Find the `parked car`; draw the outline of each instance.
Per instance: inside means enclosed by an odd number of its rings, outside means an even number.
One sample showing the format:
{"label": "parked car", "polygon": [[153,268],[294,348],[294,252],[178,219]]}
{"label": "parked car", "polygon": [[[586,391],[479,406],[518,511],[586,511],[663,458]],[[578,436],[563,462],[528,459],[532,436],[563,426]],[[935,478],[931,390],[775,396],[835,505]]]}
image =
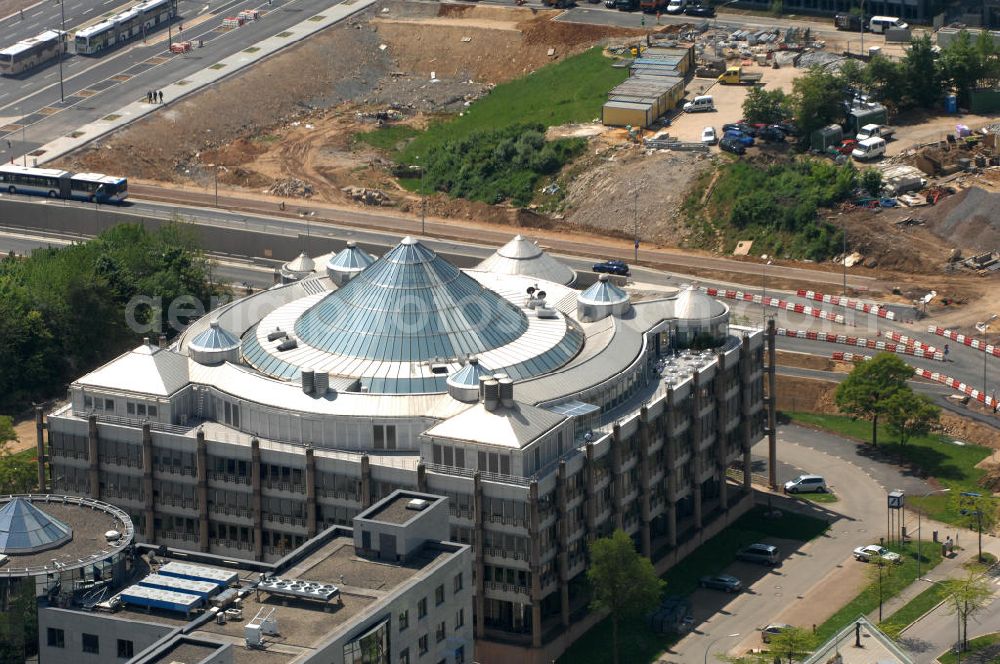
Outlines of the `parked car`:
{"label": "parked car", "polygon": [[823,477],[816,475],[807,474],[798,477],[785,483],[784,488],[784,492],[793,494],[813,492],[822,493],[827,491],[827,487]]}
{"label": "parked car", "polygon": [[757,135],[757,129],[753,126],[747,123],[741,122],[731,123],[724,124],[722,128],[723,132],[732,131],[737,131],[743,133],[752,137]]}
{"label": "parked car", "polygon": [[780,562],[780,558],[777,546],[760,543],[756,543],[748,546],[737,552],[736,557],[739,560],[773,566]]}
{"label": "parked car", "polygon": [[742,584],[740,580],[734,576],[723,574],[709,576],[700,577],[699,584],[702,588],[706,588],[720,590],[727,592],[734,593],[739,592],[742,588]]}
{"label": "parked car", "polygon": [[733,139],[739,142],[746,147],[750,147],[754,145],[755,140],[753,136],[737,130],[729,130],[724,133],[724,137]]}
{"label": "parked car", "polygon": [[799,132],[798,133],[798,128],[793,122],[789,121],[781,121],[773,125],[780,129],[788,136],[797,136]]}
{"label": "parked car", "polygon": [[711,18],[716,16],[715,8],[709,5],[708,6],[700,4],[693,4],[688,6],[684,9],[684,13],[689,16],[696,17],[702,17]]}
{"label": "parked car", "polygon": [[704,95],[702,96],[697,96],[691,101],[684,104],[682,109],[686,112],[702,112],[713,111],[715,110],[713,97],[710,95]]}
{"label": "parked car", "polygon": [[891,551],[886,548],[879,545],[869,545],[854,549],[853,554],[856,560],[863,562],[870,562],[880,558],[885,561],[896,564],[902,563],[902,559],[899,554]]}
{"label": "parked car", "polygon": [[762,141],[777,143],[784,143],[786,138],[785,133],[775,126],[773,125],[769,125],[759,130],[757,135]]}
{"label": "parked car", "polygon": [[714,145],[718,139],[714,127],[708,126],[703,129],[701,139],[702,143],[706,145]]}
{"label": "parked car", "polygon": [[628,264],[623,261],[614,259],[595,264],[592,268],[594,272],[611,274],[621,276],[630,276],[630,269]]}
{"label": "parked car", "polygon": [[783,623],[774,623],[768,625],[761,629],[763,643],[770,643],[772,637],[781,633],[790,627],[790,625]]}
{"label": "parked car", "polygon": [[670,0],[666,8],[666,12],[669,14],[679,14],[683,12],[687,4],[687,0]]}
{"label": "parked car", "polygon": [[858,141],[854,149],[851,153],[853,159],[859,161],[867,161],[876,159],[884,155],[886,151],[886,143],[884,139],[880,138],[871,138]]}
{"label": "parked car", "polygon": [[844,139],[841,143],[836,149],[840,154],[849,156],[857,146],[857,140],[853,139]]}
{"label": "parked car", "polygon": [[724,136],[719,142],[720,149],[737,155],[741,155],[745,154],[746,150],[745,146],[739,141],[733,138],[726,136]]}
{"label": "parked car", "polygon": [[905,30],[909,27],[907,23],[896,17],[884,16],[874,16],[870,19],[868,28],[872,33],[879,34],[884,34],[888,29],[897,28]]}

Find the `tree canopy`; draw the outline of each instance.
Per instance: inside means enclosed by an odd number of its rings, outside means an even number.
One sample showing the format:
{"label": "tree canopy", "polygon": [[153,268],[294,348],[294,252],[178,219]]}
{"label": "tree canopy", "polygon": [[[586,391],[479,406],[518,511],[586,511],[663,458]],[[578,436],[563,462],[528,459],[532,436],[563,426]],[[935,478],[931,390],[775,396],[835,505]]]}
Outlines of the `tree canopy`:
{"label": "tree canopy", "polygon": [[37,478],[37,467],[35,461],[29,456],[25,454],[15,454],[10,449],[10,444],[18,440],[10,417],[0,416],[0,494],[25,493],[31,492],[36,488]]}
{"label": "tree canopy", "polygon": [[884,352],[877,355],[870,360],[857,365],[843,382],[838,385],[835,394],[835,400],[838,407],[843,413],[872,421],[872,446],[877,445],[877,429],[879,417],[889,412],[890,406],[890,399],[900,391],[909,390],[906,382],[913,374],[913,369],[894,354]]}
{"label": "tree canopy", "polygon": [[744,118],[747,122],[772,124],[784,120],[791,115],[787,98],[784,91],[778,88],[771,90],[758,86],[753,86],[748,91],[742,106]]}
{"label": "tree canopy", "polygon": [[887,418],[890,429],[898,435],[900,444],[905,444],[914,436],[926,435],[940,420],[940,408],[933,404],[928,397],[914,393],[910,388],[898,391],[886,400]]}
{"label": "tree canopy", "polygon": [[590,546],[591,564],[587,571],[593,594],[592,604],[594,608],[609,610],[613,631],[613,657],[615,664],[619,662],[618,641],[618,626],[621,619],[638,615],[655,607],[661,598],[666,583],[657,576],[650,560],[637,552],[631,538],[623,530],[616,530],[610,537],[597,539]]}

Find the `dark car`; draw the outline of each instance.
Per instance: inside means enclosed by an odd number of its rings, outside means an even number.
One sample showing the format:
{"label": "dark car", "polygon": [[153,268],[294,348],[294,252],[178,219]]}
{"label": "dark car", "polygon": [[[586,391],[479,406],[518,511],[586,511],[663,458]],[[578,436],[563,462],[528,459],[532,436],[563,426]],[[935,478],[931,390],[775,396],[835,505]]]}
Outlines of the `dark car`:
{"label": "dark car", "polygon": [[741,122],[729,123],[723,125],[722,128],[723,132],[736,131],[752,137],[757,136],[757,129],[751,125]]}
{"label": "dark car", "polygon": [[746,147],[739,141],[728,136],[728,134],[719,141],[719,149],[738,155],[743,155],[746,151]]}
{"label": "dark car", "polygon": [[725,132],[724,137],[736,140],[737,141],[746,147],[750,147],[754,145],[755,140],[753,136],[737,130],[730,130]]}
{"label": "dark car", "polygon": [[785,142],[786,137],[785,133],[775,126],[771,125],[763,128],[758,131],[758,137],[763,141],[775,143]]}
{"label": "dark car", "polygon": [[709,18],[717,16],[714,7],[700,4],[694,4],[685,8],[684,13],[689,16],[698,17],[705,17]]}
{"label": "dark car", "polygon": [[783,121],[774,124],[773,126],[777,127],[782,131],[788,136],[798,136],[798,129],[796,125],[792,122],[788,121]]}
{"label": "dark car", "polygon": [[760,543],[756,543],[748,546],[737,552],[736,557],[738,560],[772,566],[778,564],[780,560],[779,552],[776,546]]}
{"label": "dark car", "polygon": [[725,591],[731,593],[739,592],[742,588],[742,584],[740,580],[734,576],[723,574],[701,577],[698,584],[703,588],[707,588]]}
{"label": "dark car", "polygon": [[624,261],[618,260],[608,260],[601,263],[595,264],[592,268],[594,272],[611,274],[621,276],[630,276],[630,268]]}

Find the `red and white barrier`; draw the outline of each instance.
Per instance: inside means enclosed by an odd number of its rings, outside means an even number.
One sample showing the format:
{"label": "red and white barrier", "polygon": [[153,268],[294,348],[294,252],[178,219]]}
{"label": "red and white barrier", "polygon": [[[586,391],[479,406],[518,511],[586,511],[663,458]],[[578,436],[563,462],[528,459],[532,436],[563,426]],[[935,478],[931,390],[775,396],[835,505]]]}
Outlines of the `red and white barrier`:
{"label": "red and white barrier", "polygon": [[941,336],[956,342],[987,353],[996,357],[1000,357],[1000,349],[992,344],[984,344],[982,338],[978,338],[958,333],[954,331],[934,326],[928,326],[928,332]]}
{"label": "red and white barrier", "polygon": [[852,299],[834,295],[819,293],[814,291],[803,289],[799,289],[796,294],[797,296],[815,301],[834,305],[874,315],[889,320],[895,320],[895,314],[877,304],[867,303]]}
{"label": "red and white barrier", "polygon": [[728,290],[705,287],[700,287],[701,290],[714,297],[750,302],[797,313],[843,324],[844,320],[843,315],[829,312],[806,305],[792,303],[770,296],[762,297],[762,296],[735,290]]}
{"label": "red and white barrier", "polygon": [[806,330],[790,330],[783,328],[778,328],[775,333],[781,336],[833,343],[907,355],[940,361],[944,361],[944,354],[930,347],[924,348],[913,345],[894,343],[860,337]]}
{"label": "red and white barrier", "polygon": [[933,354],[938,352],[937,348],[924,343],[918,340],[914,339],[895,331],[888,331],[880,333],[892,340],[905,345],[914,347]]}
{"label": "red and white barrier", "polygon": [[846,352],[834,352],[831,357],[835,360],[851,362],[864,361],[871,360],[871,356]]}
{"label": "red and white barrier", "polygon": [[995,408],[997,404],[997,400],[970,386],[955,379],[937,372],[933,372],[923,369],[915,368],[915,375],[930,380],[946,385],[958,391],[968,395],[972,398],[982,403],[988,407]]}

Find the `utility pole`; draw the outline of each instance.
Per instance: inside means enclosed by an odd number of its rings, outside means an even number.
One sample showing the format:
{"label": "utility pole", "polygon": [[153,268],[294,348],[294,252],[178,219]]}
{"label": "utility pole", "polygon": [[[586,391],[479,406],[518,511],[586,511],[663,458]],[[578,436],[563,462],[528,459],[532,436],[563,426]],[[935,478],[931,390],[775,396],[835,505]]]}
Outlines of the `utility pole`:
{"label": "utility pole", "polygon": [[639,225],[637,208],[638,196],[638,187],[634,191],[634,203],[633,207],[634,213],[634,259],[636,263],[638,260],[639,238]]}
{"label": "utility pole", "polygon": [[58,0],[60,8],[61,17],[60,38],[59,68],[60,86],[60,100],[64,101],[63,57],[64,57],[66,45],[65,24],[65,15],[64,10],[65,0]]}
{"label": "utility pole", "polygon": [[426,195],[424,188],[424,175],[425,169],[423,164],[421,164],[421,179],[420,183],[421,197],[421,237],[426,235],[425,229],[426,209],[427,204]]}
{"label": "utility pole", "polygon": [[22,150],[23,166],[26,167],[27,163],[26,159],[28,150],[26,140],[26,124],[24,120],[23,112],[19,106],[18,111],[20,118],[22,133]]}
{"label": "utility pole", "polygon": [[772,264],[772,260],[766,260],[762,265],[762,296],[761,300],[762,310],[762,328],[763,330],[766,326],[766,267]]}
{"label": "utility pole", "polygon": [[842,249],[843,257],[843,296],[847,298],[847,223],[846,218],[844,221],[844,226],[842,234],[843,250]]}
{"label": "utility pole", "polygon": [[860,5],[861,12],[860,23],[860,54],[863,58],[864,54],[864,41],[865,21],[864,4],[864,0],[861,0]]}
{"label": "utility pole", "polygon": [[988,354],[986,351],[987,341],[987,334],[991,322],[997,318],[997,314],[994,314],[982,322],[977,323],[975,327],[982,335],[982,348],[984,360],[983,373],[984,380],[983,385],[983,402],[985,406],[988,392],[987,372],[988,368],[987,364]]}

